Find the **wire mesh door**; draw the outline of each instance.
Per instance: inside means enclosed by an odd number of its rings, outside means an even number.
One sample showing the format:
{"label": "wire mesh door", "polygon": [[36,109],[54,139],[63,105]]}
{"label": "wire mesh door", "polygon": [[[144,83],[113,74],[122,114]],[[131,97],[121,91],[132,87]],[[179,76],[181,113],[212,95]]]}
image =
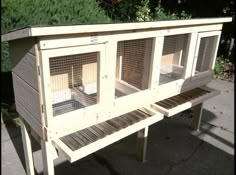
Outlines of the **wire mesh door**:
{"label": "wire mesh door", "polygon": [[167,84],[184,78],[184,75],[186,67],[187,57],[188,41],[189,35],[187,34],[180,34],[182,35],[165,36],[164,38],[164,42],[162,55],[161,62],[160,70],[159,83],[157,84],[162,85]]}
{"label": "wire mesh door", "polygon": [[54,116],[93,105],[97,103],[97,77],[98,73],[97,72],[97,68],[99,57],[99,52],[94,52],[90,53],[86,53],[68,56],[50,58],[49,62],[50,66],[51,86],[52,99],[53,113]]}
{"label": "wire mesh door", "polygon": [[219,43],[221,31],[217,31],[215,32],[208,32],[200,33],[198,37],[198,41],[197,43],[195,57],[194,64],[192,72],[192,79],[194,80],[202,77],[208,75],[206,74],[211,74],[211,72],[214,68],[215,61]]}
{"label": "wire mesh door", "polygon": [[152,97],[152,88],[150,84],[152,71],[153,47],[154,38],[146,38],[144,39],[138,39],[119,41],[117,44],[116,68],[115,87],[114,113],[113,114],[117,116],[135,110],[144,106],[150,103],[151,105]]}
{"label": "wire mesh door", "polygon": [[131,94],[145,90],[147,90],[149,87],[150,71],[151,65],[152,47],[153,41],[152,37],[147,39],[138,39],[134,40],[122,41],[118,42],[117,47],[116,73],[116,85],[115,94],[116,98],[122,97]]}
{"label": "wire mesh door", "polygon": [[46,51],[42,52],[48,57],[48,67],[49,75],[45,75],[45,79],[48,79],[50,86],[46,91],[47,95],[47,107],[52,106],[50,111],[53,117],[69,113],[70,112],[79,110],[83,109],[89,110],[93,106],[99,105],[101,103],[100,90],[103,83],[101,79],[101,71],[104,71],[105,57],[105,45],[100,46],[94,45],[91,46],[84,46],[68,48],[64,48]]}

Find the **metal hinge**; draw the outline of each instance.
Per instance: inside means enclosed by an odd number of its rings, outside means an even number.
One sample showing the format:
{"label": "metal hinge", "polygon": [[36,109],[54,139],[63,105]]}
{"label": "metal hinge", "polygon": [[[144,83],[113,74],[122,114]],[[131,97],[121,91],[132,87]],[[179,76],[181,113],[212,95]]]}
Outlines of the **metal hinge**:
{"label": "metal hinge", "polygon": [[44,105],[43,104],[41,105],[42,113],[44,113]]}
{"label": "metal hinge", "polygon": [[39,77],[41,73],[40,72],[40,66],[38,66],[38,71]]}

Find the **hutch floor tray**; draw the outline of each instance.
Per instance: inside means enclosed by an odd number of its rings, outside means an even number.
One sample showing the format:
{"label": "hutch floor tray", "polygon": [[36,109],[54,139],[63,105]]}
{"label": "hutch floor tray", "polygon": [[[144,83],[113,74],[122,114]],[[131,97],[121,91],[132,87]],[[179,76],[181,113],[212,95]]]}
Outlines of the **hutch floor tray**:
{"label": "hutch floor tray", "polygon": [[202,86],[204,87],[195,88],[179,94],[163,100],[159,101],[154,104],[151,105],[153,109],[154,109],[162,113],[167,117],[173,116],[174,115],[180,112],[190,108],[201,103],[202,103],[208,99],[213,97],[219,94],[220,92],[219,90],[213,89],[206,86]]}
{"label": "hutch floor tray", "polygon": [[123,115],[87,128],[53,140],[54,143],[57,148],[64,153],[70,162],[73,162],[98,150],[119,140],[142,129],[163,119],[163,114],[156,112],[151,109],[144,108],[142,109],[133,111]]}

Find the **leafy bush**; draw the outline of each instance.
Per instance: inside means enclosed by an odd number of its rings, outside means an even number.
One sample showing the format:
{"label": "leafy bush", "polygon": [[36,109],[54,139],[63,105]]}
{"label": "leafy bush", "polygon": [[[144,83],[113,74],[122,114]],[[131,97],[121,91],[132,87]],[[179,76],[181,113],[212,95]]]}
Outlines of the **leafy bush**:
{"label": "leafy bush", "polygon": [[[1,9],[2,16],[1,27],[2,33],[21,28],[28,26],[37,25],[62,25],[83,24],[104,23],[111,22],[110,18],[107,17],[104,11],[100,8],[95,0],[59,0],[61,1],[55,0],[3,0]],[[1,59],[2,63],[1,70],[4,71],[10,71],[10,65],[8,49],[8,44],[3,43],[1,44],[2,48],[1,52],[2,54]]]}
{"label": "leafy bush", "polygon": [[139,21],[152,21],[157,20],[178,19],[182,19],[191,18],[191,15],[188,14],[184,11],[183,11],[172,13],[159,6],[151,0],[112,0],[114,1],[108,0],[99,0],[100,5],[114,21],[130,22]]}
{"label": "leafy bush", "polygon": [[214,74],[217,75],[221,74],[223,72],[224,68],[223,63],[224,65],[224,60],[223,62],[222,57],[221,59],[220,57],[216,59],[216,61],[214,69]]}
{"label": "leafy bush", "polygon": [[234,81],[234,64],[228,59],[226,59],[222,56],[221,56],[217,58],[216,61],[214,69],[214,78],[222,79],[225,80]]}
{"label": "leafy bush", "polygon": [[190,19],[191,17],[191,15],[186,13],[187,12],[183,11],[179,14],[177,13],[169,13],[171,12],[164,10],[166,9],[157,7],[156,9],[155,7],[155,11],[153,15],[153,19],[158,20],[167,20],[182,19]]}

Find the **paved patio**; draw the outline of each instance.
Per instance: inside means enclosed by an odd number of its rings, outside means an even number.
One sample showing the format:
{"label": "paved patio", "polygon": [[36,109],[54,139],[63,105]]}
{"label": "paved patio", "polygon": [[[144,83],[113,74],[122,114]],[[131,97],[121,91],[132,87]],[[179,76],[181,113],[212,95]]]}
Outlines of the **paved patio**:
{"label": "paved patio", "polygon": [[[209,100],[204,103],[203,119],[200,133],[193,132],[190,127],[191,116],[188,110],[170,119],[165,119],[151,126],[149,132],[148,143],[147,160],[144,164],[136,160],[135,153],[136,139],[136,135],[134,134],[72,164],[66,161],[63,156],[55,160],[55,175],[71,175],[75,174],[86,175],[134,175],[183,175],[187,174],[196,175],[234,175],[234,84],[223,80],[213,80],[208,86],[221,90],[221,94]],[[23,149],[21,137],[20,128],[6,126],[3,122],[1,126],[2,134],[2,175],[25,175],[25,165]],[[41,175],[43,170],[40,145],[33,140],[33,145],[35,169],[36,174]]]}

